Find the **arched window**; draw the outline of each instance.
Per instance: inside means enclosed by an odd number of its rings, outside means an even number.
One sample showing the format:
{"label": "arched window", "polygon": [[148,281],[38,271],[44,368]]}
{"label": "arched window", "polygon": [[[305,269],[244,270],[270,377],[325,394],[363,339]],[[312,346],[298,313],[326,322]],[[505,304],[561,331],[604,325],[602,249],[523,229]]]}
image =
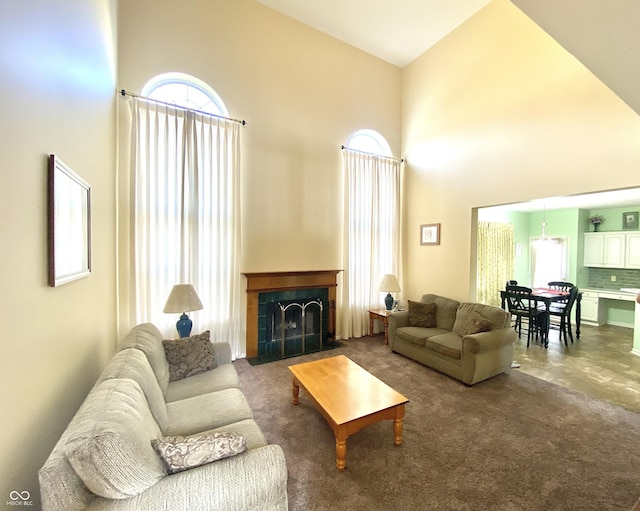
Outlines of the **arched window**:
{"label": "arched window", "polygon": [[150,80],[142,89],[142,95],[160,101],[221,116],[228,117],[228,111],[222,100],[210,86],[201,80],[188,74],[173,72],[159,75]]}
{"label": "arched window", "polygon": [[377,155],[391,157],[391,150],[389,145],[385,138],[381,134],[374,130],[368,129],[364,129],[356,132],[349,138],[346,147],[353,150],[369,153]]}

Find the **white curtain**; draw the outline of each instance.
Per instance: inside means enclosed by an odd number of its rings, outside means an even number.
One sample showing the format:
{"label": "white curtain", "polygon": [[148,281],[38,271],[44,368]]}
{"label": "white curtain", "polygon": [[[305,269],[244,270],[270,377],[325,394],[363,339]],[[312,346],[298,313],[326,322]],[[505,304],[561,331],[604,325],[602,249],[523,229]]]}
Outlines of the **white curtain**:
{"label": "white curtain", "polygon": [[549,281],[561,281],[566,279],[568,263],[567,252],[567,242],[566,238],[551,238],[541,239],[539,238],[531,240],[531,272],[532,276],[531,280],[533,288],[547,287]]}
{"label": "white curtain", "polygon": [[209,329],[213,341],[222,340],[230,342],[234,358],[244,356],[246,350],[243,328],[241,276],[238,266],[240,247],[239,171],[240,167],[239,123],[136,98],[132,102],[132,143],[133,277],[132,300],[136,322],[153,322],[166,336],[177,337],[175,326],[179,314],[166,314],[161,311],[174,284],[189,283],[194,286],[204,306],[203,310],[190,313],[194,334]]}
{"label": "white curtain", "polygon": [[343,153],[344,175],[344,209],[343,274],[340,288],[340,316],[338,337],[345,339],[369,334],[368,309],[383,307],[384,294],[379,291],[379,285],[384,274],[395,274],[400,282],[400,238],[400,161],[345,149]]}
{"label": "white curtain", "polygon": [[506,281],[514,279],[514,238],[513,225],[493,222],[479,221],[478,225],[477,248],[477,301],[484,304],[501,306],[500,290],[504,290]]}

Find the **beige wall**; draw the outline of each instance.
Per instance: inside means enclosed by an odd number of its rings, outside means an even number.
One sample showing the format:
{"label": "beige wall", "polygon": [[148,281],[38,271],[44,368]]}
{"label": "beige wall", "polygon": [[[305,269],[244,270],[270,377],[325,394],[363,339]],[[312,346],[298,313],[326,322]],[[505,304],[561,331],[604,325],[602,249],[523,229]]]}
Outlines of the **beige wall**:
{"label": "beige wall", "polygon": [[[207,82],[222,98],[233,117],[247,119],[242,132],[242,272],[252,272],[341,268],[341,145],[358,129],[369,128],[379,131],[387,140],[396,154],[400,150],[401,108],[401,70],[393,66],[286,17],[252,0],[185,0],[140,0],[121,3],[119,30],[119,87],[138,92],[149,79],[161,73],[176,71],[191,74]],[[121,107],[121,206],[128,195],[126,188],[127,175],[129,107]],[[126,265],[128,247],[122,245],[120,251],[123,272],[120,283],[124,291],[130,288]],[[124,331],[132,322],[123,291],[121,327]],[[126,217],[123,213],[120,232],[127,232]]]}
{"label": "beige wall", "polygon": [[[82,402],[114,347],[115,289],[115,228],[114,223],[115,139],[115,0],[4,1],[0,5],[0,137],[2,148],[0,199],[3,219],[0,228],[2,243],[2,263],[0,267],[0,322],[2,326],[0,368],[2,454],[0,464],[0,506],[9,500],[10,491],[29,491],[34,505],[28,509],[39,509],[37,472],[68,422]],[[46,167],[48,155],[53,152],[92,185],[93,269],[91,276],[53,289],[47,285],[47,262]]]}
{"label": "beige wall", "polygon": [[[640,184],[637,170],[640,164],[640,118],[582,65],[513,5],[505,0],[496,0],[403,70],[403,154],[406,159],[405,171],[406,185],[404,233],[405,281],[405,298],[415,299],[425,292],[435,292],[461,299],[474,298],[472,264],[473,208],[553,196],[632,186]],[[420,223],[442,223],[441,246],[419,246],[418,239]]]}

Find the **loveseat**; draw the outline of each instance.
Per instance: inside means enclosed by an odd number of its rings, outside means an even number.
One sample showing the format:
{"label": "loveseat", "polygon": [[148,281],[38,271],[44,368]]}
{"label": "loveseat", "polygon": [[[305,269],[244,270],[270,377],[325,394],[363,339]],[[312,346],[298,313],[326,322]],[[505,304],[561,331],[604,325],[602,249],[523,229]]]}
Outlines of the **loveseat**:
{"label": "loveseat", "polygon": [[509,313],[497,307],[476,303],[463,303],[444,297],[433,294],[424,294],[419,302],[409,301],[408,310],[390,313],[388,317],[388,334],[389,344],[392,351],[401,354],[459,380],[469,386],[509,370],[513,361],[516,333],[510,326],[510,317]]}
{"label": "loveseat", "polygon": [[212,353],[181,364],[169,364],[161,333],[152,323],[135,326],[122,341],[119,350],[109,363],[64,432],[39,473],[43,511],[113,510],[124,511],[287,510],[287,470],[282,449],[277,445],[269,445],[255,421],[246,399],[240,390],[237,372],[231,363],[231,351],[228,343],[199,343]]}

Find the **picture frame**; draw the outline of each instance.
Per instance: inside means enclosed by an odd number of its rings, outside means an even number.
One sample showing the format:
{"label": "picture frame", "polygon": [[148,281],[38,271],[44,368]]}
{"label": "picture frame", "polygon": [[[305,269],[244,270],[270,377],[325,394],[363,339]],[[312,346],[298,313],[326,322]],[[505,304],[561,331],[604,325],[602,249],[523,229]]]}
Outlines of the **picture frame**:
{"label": "picture frame", "polygon": [[88,276],[91,271],[91,187],[87,182],[74,172],[57,156],[50,154],[48,164],[48,281],[50,286],[55,287]]}
{"label": "picture frame", "polygon": [[424,224],[420,225],[420,245],[440,245],[440,223],[435,223],[433,224]]}
{"label": "picture frame", "polygon": [[639,225],[639,212],[627,212],[623,213],[622,225],[623,229],[627,230],[629,229],[633,230],[637,230]]}

